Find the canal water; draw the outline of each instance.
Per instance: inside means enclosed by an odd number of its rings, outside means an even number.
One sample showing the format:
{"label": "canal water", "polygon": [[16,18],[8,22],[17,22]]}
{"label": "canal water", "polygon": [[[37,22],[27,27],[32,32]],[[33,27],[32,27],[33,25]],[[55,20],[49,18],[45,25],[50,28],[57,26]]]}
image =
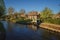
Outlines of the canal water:
{"label": "canal water", "polygon": [[8,25],[9,23],[5,21],[2,21],[3,24],[5,29],[6,29],[6,40],[60,40],[60,35],[57,34],[59,33],[55,34],[54,32],[51,32],[45,29],[39,28],[40,29],[35,28],[38,26],[30,25],[25,25],[12,23],[11,26]]}

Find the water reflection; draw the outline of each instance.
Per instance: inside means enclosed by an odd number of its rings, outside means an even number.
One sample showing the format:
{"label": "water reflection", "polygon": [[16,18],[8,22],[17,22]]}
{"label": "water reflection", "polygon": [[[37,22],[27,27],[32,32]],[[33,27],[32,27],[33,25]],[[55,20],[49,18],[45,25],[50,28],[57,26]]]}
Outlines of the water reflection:
{"label": "water reflection", "polygon": [[37,30],[37,26],[31,25],[27,25],[27,29],[28,28],[35,31]]}
{"label": "water reflection", "polygon": [[[37,29],[37,26],[34,26],[34,25],[22,25],[22,24],[15,24],[15,23],[12,23],[12,25],[11,26],[7,26],[8,24],[6,25],[6,28],[7,28],[12,31],[7,31],[6,35],[7,34],[6,40],[60,40],[60,35],[54,33],[49,32],[49,31],[41,28]],[[12,27],[11,27],[12,26]]]}

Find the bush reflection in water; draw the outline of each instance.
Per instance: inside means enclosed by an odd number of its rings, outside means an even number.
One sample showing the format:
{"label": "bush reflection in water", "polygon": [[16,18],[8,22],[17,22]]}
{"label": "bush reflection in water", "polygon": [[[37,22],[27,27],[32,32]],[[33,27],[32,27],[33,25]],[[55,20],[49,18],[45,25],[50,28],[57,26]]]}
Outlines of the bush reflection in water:
{"label": "bush reflection in water", "polygon": [[8,29],[10,28],[10,30],[11,30],[10,32],[9,29],[6,34],[7,34],[6,40],[60,40],[60,36],[59,33],[56,33],[42,28],[37,29],[37,27],[33,25],[27,25],[17,24],[13,24],[13,28],[12,26],[11,29],[9,26]]}

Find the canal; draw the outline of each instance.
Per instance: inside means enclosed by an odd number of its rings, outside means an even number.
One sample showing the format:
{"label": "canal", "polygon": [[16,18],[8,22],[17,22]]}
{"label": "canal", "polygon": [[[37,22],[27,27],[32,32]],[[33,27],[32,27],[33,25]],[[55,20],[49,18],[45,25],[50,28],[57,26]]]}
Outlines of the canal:
{"label": "canal", "polygon": [[56,33],[48,31],[48,30],[40,28],[38,29],[37,30],[36,26],[32,25],[26,25],[13,23],[10,24],[11,26],[8,25],[9,23],[5,21],[2,21],[2,23],[3,23],[6,30],[6,40],[60,40],[60,36],[58,32],[56,35]]}

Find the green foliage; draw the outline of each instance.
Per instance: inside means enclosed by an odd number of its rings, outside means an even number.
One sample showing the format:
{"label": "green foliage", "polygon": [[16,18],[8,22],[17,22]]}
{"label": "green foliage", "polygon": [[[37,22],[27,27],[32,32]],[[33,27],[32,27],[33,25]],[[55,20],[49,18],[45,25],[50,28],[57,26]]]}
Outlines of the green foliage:
{"label": "green foliage", "polygon": [[24,21],[28,22],[31,22],[33,20],[30,19],[28,19]]}
{"label": "green foliage", "polygon": [[5,14],[5,10],[3,6],[0,6],[0,17]]}
{"label": "green foliage", "polygon": [[47,18],[49,19],[44,19],[44,22],[51,23],[53,23],[53,19],[51,18]]}
{"label": "green foliage", "polygon": [[60,26],[60,19],[54,19],[53,22],[55,24],[59,24]]}
{"label": "green foliage", "polygon": [[22,20],[24,19],[20,19],[20,20],[16,22],[23,23],[31,22],[33,20],[28,19]]}
{"label": "green foliage", "polygon": [[52,10],[50,10],[47,6],[41,13],[41,17],[43,18],[47,18],[52,16]]}
{"label": "green foliage", "polygon": [[48,18],[49,19],[44,19],[43,22],[55,24],[59,24],[60,26],[60,19],[56,19]]}
{"label": "green foliage", "polygon": [[2,23],[0,21],[0,30],[1,32],[5,32],[5,30]]}
{"label": "green foliage", "polygon": [[[60,24],[60,19],[54,18],[56,19],[52,19],[53,13],[51,12],[53,11],[48,8],[46,8],[41,12],[40,19],[41,20],[43,21],[41,22],[51,23],[56,24]],[[60,12],[59,13],[60,15]]]}
{"label": "green foliage", "polygon": [[22,17],[21,16],[21,20],[24,20],[26,18]]}
{"label": "green foliage", "polygon": [[14,8],[13,7],[9,7],[8,9],[8,13],[11,14],[14,12]]}

